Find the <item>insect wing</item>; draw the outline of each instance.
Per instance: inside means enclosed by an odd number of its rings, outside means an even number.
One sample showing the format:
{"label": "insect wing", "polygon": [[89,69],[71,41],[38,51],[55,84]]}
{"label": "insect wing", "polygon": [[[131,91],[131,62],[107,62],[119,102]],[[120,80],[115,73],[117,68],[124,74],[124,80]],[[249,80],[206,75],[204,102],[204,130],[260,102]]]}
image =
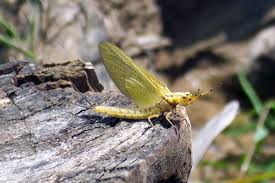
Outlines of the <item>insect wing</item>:
{"label": "insect wing", "polygon": [[113,44],[106,42],[102,42],[99,46],[100,53],[107,71],[115,83],[122,93],[133,100],[138,107],[149,107],[154,105],[160,101],[165,94],[170,92],[169,89],[150,73],[141,67],[135,64],[134,61],[121,50]]}

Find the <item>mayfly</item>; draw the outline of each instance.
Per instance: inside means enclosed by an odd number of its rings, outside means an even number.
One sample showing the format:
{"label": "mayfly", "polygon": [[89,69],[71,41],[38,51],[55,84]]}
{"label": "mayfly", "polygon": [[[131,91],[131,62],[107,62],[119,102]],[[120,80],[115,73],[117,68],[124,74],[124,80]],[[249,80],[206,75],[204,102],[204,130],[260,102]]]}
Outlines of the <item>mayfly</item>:
{"label": "mayfly", "polygon": [[115,83],[119,90],[126,96],[131,99],[135,103],[137,107],[130,109],[114,107],[102,106],[96,106],[94,111],[101,113],[114,117],[128,119],[148,119],[148,120],[152,126],[151,119],[159,117],[162,113],[166,113],[165,117],[170,124],[173,125],[169,119],[172,113],[171,111],[179,105],[187,106],[202,96],[213,90],[201,93],[199,92],[194,95],[189,92],[172,92],[162,83],[154,76],[142,67],[138,65],[128,56],[120,49],[116,46],[108,42],[103,42],[99,44],[99,49],[102,59],[107,71],[112,79]]}

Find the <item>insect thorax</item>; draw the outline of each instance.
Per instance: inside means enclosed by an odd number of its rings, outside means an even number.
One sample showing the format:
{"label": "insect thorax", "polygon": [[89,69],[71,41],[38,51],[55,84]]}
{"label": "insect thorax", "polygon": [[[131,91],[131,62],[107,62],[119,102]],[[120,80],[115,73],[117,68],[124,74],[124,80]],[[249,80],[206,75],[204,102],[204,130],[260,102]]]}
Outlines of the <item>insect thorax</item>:
{"label": "insect thorax", "polygon": [[171,105],[177,105],[179,104],[185,106],[189,104],[194,100],[194,96],[189,92],[173,92],[175,93],[170,93],[165,95],[165,100]]}

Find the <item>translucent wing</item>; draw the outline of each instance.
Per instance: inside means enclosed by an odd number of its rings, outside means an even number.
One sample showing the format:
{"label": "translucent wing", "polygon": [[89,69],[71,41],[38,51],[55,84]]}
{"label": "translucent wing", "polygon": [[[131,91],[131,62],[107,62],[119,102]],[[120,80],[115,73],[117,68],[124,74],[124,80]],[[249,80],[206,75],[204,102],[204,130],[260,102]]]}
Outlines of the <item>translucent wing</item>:
{"label": "translucent wing", "polygon": [[99,44],[99,50],[105,66],[108,73],[122,93],[133,100],[138,107],[147,107],[152,106],[159,102],[165,94],[170,92],[170,90],[156,78],[150,73],[141,67],[135,64],[134,61],[121,50],[113,44],[106,42],[104,42]]}
{"label": "translucent wing", "polygon": [[[161,98],[155,95],[155,96],[150,95],[152,94],[148,94],[148,91],[146,87],[141,83],[135,79],[133,78],[129,78],[131,79],[126,79],[125,83],[125,87],[127,91],[127,93],[131,95],[130,98],[134,100],[137,106],[138,105],[140,107],[149,107],[157,103]],[[142,98],[142,99],[139,98],[143,97]]]}

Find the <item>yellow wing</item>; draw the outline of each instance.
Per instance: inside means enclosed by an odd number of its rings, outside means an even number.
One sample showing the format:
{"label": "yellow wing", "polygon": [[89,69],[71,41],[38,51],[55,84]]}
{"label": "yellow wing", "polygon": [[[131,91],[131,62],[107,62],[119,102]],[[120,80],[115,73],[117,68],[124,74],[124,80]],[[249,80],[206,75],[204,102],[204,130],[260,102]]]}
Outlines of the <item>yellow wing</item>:
{"label": "yellow wing", "polygon": [[99,46],[100,55],[103,59],[104,64],[108,73],[115,83],[116,85],[122,93],[134,101],[137,106],[143,108],[152,106],[159,102],[165,94],[170,93],[170,90],[156,78],[150,73],[140,66],[136,65],[132,59],[128,56],[120,49],[114,45],[110,43],[106,42],[102,42]]}

